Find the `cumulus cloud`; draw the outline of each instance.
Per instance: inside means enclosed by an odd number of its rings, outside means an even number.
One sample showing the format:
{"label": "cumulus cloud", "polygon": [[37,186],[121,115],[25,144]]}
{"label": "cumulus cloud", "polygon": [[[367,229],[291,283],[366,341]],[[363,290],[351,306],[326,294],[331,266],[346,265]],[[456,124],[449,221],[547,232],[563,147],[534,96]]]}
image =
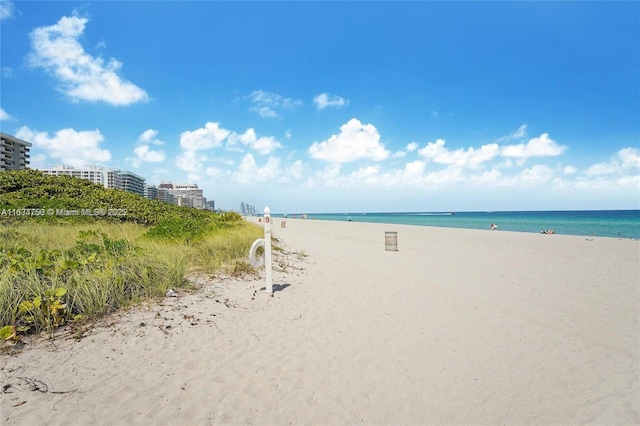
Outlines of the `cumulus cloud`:
{"label": "cumulus cloud", "polygon": [[86,165],[100,165],[111,160],[111,154],[108,150],[100,148],[100,144],[105,140],[99,130],[91,131],[77,131],[71,128],[64,129],[57,131],[54,135],[50,137],[47,132],[38,132],[23,125],[16,133],[16,137],[32,143],[34,148],[45,151],[48,156],[57,160],[64,164],[80,168]]}
{"label": "cumulus cloud", "polygon": [[157,140],[158,131],[153,129],[148,129],[139,136],[138,140],[138,144],[164,145],[164,142],[158,139]]}
{"label": "cumulus cloud", "polygon": [[500,137],[497,141],[498,142],[504,142],[514,140],[519,140],[525,138],[527,133],[527,125],[523,123],[517,130],[513,132],[508,135]]}
{"label": "cumulus cloud", "polygon": [[127,158],[126,160],[135,167],[140,167],[142,163],[149,162],[155,162],[155,163],[164,161],[166,158],[164,151],[151,149],[149,145],[164,145],[163,141],[157,139],[158,131],[152,129],[148,129],[139,136],[136,143],[137,147],[133,150],[134,156],[133,158]]}
{"label": "cumulus cloud", "polygon": [[585,170],[585,174],[589,176],[606,175],[612,175],[621,174],[629,172],[640,172],[640,149],[627,147],[620,150],[613,156],[611,158],[609,162],[598,163],[591,166]]}
{"label": "cumulus cloud", "polygon": [[456,166],[462,168],[477,168],[482,164],[495,158],[499,153],[501,148],[496,144],[489,144],[483,145],[478,149],[471,147],[467,149],[462,149],[450,150],[445,147],[446,141],[439,138],[436,142],[430,142],[423,148],[417,151],[419,155],[436,163]]}
{"label": "cumulus cloud", "polygon": [[[223,163],[228,167],[236,164],[233,160],[210,156],[207,152],[221,147],[232,152],[242,152],[247,148],[261,155],[269,155],[282,145],[272,136],[258,136],[253,128],[249,128],[242,134],[222,128],[219,123],[207,122],[204,127],[191,131],[186,131],[181,134],[180,141],[182,152],[176,159],[176,165],[181,169],[188,172],[194,179],[204,174],[211,177],[220,177],[225,176],[223,169],[211,165],[211,163]],[[247,162],[255,161],[254,157],[245,155],[240,166],[240,171],[247,168]],[[251,173],[244,178],[240,178],[239,182],[244,182],[257,174]],[[269,159],[265,171],[274,165],[274,159]],[[232,177],[236,178],[241,175],[229,171],[227,178]],[[147,134],[148,137],[156,135]]]}
{"label": "cumulus cloud", "polygon": [[287,167],[285,175],[281,177],[280,181],[288,181],[300,179],[304,178],[305,172],[307,175],[309,171],[307,165],[301,160],[296,160],[294,163]]}
{"label": "cumulus cloud", "polygon": [[200,180],[207,173],[209,168],[205,168],[205,164],[209,159],[205,154],[192,151],[185,151],[176,157],[175,163],[178,168],[186,172],[189,180],[196,181]]}
{"label": "cumulus cloud", "polygon": [[416,151],[420,145],[416,142],[410,142],[405,148],[405,150],[400,150],[393,154],[393,158],[402,158],[406,156],[407,154]]}
{"label": "cumulus cloud", "polygon": [[546,182],[552,179],[554,175],[553,170],[546,166],[542,165],[536,165],[525,169],[517,176],[516,181],[523,183],[537,183]]}
{"label": "cumulus cloud", "polygon": [[186,131],[181,134],[180,139],[180,144],[183,149],[187,151],[195,151],[206,150],[222,146],[223,141],[228,137],[231,132],[228,130],[223,128],[216,122],[207,122],[204,127],[193,131]]}
{"label": "cumulus cloud", "polygon": [[314,97],[313,101],[315,102],[317,110],[322,110],[328,107],[336,107],[338,108],[347,106],[349,104],[349,100],[345,100],[345,99],[339,96],[335,95],[330,95],[327,91]]}
{"label": "cumulus cloud", "polygon": [[237,171],[232,175],[235,182],[246,184],[252,183],[257,184],[276,180],[280,172],[280,160],[275,157],[269,157],[265,165],[261,167],[257,164],[253,155],[249,153],[243,157]]}
{"label": "cumulus cloud", "polygon": [[524,159],[534,157],[557,156],[562,154],[566,151],[567,147],[565,146],[558,145],[554,140],[550,139],[548,133],[543,133],[540,137],[530,139],[526,144],[509,145],[502,147],[501,156]]}
{"label": "cumulus cloud", "polygon": [[15,119],[2,108],[0,108],[0,121],[11,121]]}
{"label": "cumulus cloud", "polygon": [[13,18],[16,14],[16,10],[14,5],[11,1],[5,0],[1,0],[0,3],[0,21],[4,21],[4,20]]}
{"label": "cumulus cloud", "polygon": [[389,157],[390,153],[380,141],[380,135],[375,127],[370,124],[363,124],[357,119],[353,118],[345,124],[341,126],[339,134],[333,135],[327,140],[320,142],[314,142],[311,146],[308,151],[311,157],[317,159],[335,163],[345,163],[363,159],[377,161],[383,160]]}
{"label": "cumulus cloud", "polygon": [[261,90],[255,90],[248,97],[253,105],[251,107],[249,111],[256,112],[261,116],[267,118],[277,118],[281,117],[281,111],[285,109],[291,109],[301,105],[302,101],[298,99],[286,98],[278,94]]}
{"label": "cumulus cloud", "polygon": [[205,171],[204,163],[208,160],[207,155],[201,152],[223,146],[224,140],[232,133],[228,130],[223,128],[216,122],[207,122],[204,127],[191,131],[186,131],[181,134],[180,139],[180,145],[183,151],[176,159],[176,165],[181,169],[189,173],[190,179],[198,180]]}
{"label": "cumulus cloud", "polygon": [[[434,142],[429,142],[422,148],[417,150],[419,155],[435,163],[455,166],[460,168],[477,169],[489,162],[499,157],[503,157],[507,159],[503,166],[508,167],[513,166],[510,159],[516,159],[521,163],[528,158],[539,157],[558,156],[565,152],[567,148],[550,139],[548,133],[543,133],[540,137],[530,139],[527,143],[514,144],[501,146],[497,143],[484,144],[478,148],[470,147],[466,149],[462,148],[452,150],[447,148],[445,139],[439,139]],[[509,141],[515,139],[522,139],[526,134],[526,125],[524,125],[510,135],[499,138],[498,141]],[[415,149],[416,145],[412,143],[410,148]]]}
{"label": "cumulus cloud", "polygon": [[271,153],[276,149],[281,147],[281,145],[274,137],[268,136],[270,137],[265,136],[257,137],[255,130],[252,128],[246,130],[243,134],[232,133],[228,139],[227,145],[231,148],[239,144],[246,146],[262,155],[266,155]]}
{"label": "cumulus cloud", "polygon": [[79,41],[84,31],[89,18],[75,16],[62,17],[56,24],[37,28],[30,33],[32,50],[29,56],[29,64],[33,67],[43,68],[54,76],[59,82],[58,89],[73,101],[105,102],[112,105],[119,106],[132,104],[137,102],[146,101],[148,97],[145,91],[134,84],[121,78],[118,74],[122,66],[121,62],[113,58],[105,62],[102,58],[90,56]]}
{"label": "cumulus cloud", "polygon": [[135,148],[134,151],[137,160],[141,162],[160,162],[165,160],[165,153],[162,151],[157,151],[151,150],[149,146],[144,145]]}

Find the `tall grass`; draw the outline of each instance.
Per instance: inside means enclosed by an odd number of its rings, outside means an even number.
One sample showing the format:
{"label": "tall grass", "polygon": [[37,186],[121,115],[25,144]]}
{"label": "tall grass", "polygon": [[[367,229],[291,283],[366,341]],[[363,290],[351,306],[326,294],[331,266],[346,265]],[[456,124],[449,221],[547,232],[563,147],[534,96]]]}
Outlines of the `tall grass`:
{"label": "tall grass", "polygon": [[201,270],[209,273],[222,270],[229,273],[246,271],[248,267],[247,261],[248,253],[248,249],[255,240],[263,237],[263,230],[259,226],[241,222],[232,228],[228,228],[217,231],[210,235],[202,242],[194,246],[193,257],[194,255],[194,264]]}
{"label": "tall grass", "polygon": [[[20,323],[19,306],[21,302],[31,301],[45,294],[48,289],[65,288],[65,314],[69,320],[80,313],[85,319],[97,319],[114,311],[148,299],[162,296],[170,288],[183,288],[188,285],[188,274],[196,272],[229,272],[249,270],[246,260],[250,244],[262,235],[261,227],[242,221],[236,221],[214,226],[197,241],[148,237],[148,227],[130,223],[71,224],[49,225],[44,224],[12,225],[0,229],[0,327]],[[47,324],[29,324],[33,331],[43,330]]]}

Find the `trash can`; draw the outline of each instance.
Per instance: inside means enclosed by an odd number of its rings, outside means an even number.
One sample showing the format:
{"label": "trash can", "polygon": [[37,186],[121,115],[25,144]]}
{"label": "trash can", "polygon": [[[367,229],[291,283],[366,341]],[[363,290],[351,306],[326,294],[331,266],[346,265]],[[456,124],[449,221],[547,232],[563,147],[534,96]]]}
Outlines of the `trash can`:
{"label": "trash can", "polygon": [[385,232],[385,250],[388,251],[398,251],[397,244],[397,232]]}
{"label": "trash can", "polygon": [[286,228],[286,221],[281,221],[281,228]]}

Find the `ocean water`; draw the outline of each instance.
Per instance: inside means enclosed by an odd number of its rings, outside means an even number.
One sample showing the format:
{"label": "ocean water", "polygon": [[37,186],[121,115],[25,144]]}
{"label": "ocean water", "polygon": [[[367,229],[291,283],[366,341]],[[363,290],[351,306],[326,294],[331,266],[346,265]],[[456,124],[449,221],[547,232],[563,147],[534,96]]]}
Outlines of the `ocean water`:
{"label": "ocean water", "polygon": [[[606,210],[600,211],[529,211],[463,212],[412,212],[390,213],[331,213],[307,214],[307,219],[381,223],[473,229],[490,229],[490,224],[496,224],[499,231],[533,232],[539,234],[542,230],[553,229],[556,234],[640,239],[640,210]],[[300,214],[294,215],[290,214],[286,216],[301,218]],[[284,214],[274,214],[273,217],[284,217]]]}

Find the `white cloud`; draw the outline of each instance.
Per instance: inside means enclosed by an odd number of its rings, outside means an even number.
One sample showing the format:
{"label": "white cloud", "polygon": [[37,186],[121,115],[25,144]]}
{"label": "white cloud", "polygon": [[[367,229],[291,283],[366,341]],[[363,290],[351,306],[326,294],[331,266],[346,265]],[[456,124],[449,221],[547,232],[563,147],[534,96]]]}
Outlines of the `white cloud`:
{"label": "white cloud", "polygon": [[380,141],[380,136],[376,128],[370,124],[363,124],[358,120],[354,118],[341,126],[339,135],[333,135],[327,140],[320,142],[314,142],[311,146],[308,151],[311,157],[317,159],[335,163],[344,163],[364,159],[378,161],[388,158],[390,154]]}
{"label": "white cloud", "polygon": [[286,98],[278,94],[259,90],[254,91],[248,96],[253,105],[250,109],[252,112],[256,112],[261,116],[267,118],[276,118],[281,117],[280,111],[287,109],[291,109],[299,106],[303,103],[301,100],[290,98]]}
{"label": "white cloud", "polygon": [[325,168],[318,171],[313,178],[310,183],[313,186],[317,185],[326,187],[335,188],[341,186],[344,181],[344,178],[341,173],[341,167],[339,163],[329,163]]}
{"label": "white cloud", "polygon": [[11,1],[5,0],[1,0],[0,3],[0,21],[4,21],[4,20],[13,18],[15,15],[16,11],[15,7]]}
{"label": "white cloud", "polygon": [[134,152],[138,158],[142,161],[149,162],[160,162],[165,160],[165,153],[162,151],[155,151],[151,150],[148,146],[139,146],[134,149]]}
{"label": "white cloud", "polygon": [[243,157],[239,166],[238,170],[233,173],[233,180],[238,183],[260,185],[268,186],[269,183],[276,181],[278,176],[280,173],[280,160],[275,157],[269,157],[265,165],[261,167],[257,165],[253,155],[249,153]]}
{"label": "white cloud", "polygon": [[265,136],[257,137],[255,130],[251,128],[246,130],[243,134],[232,133],[228,139],[227,146],[232,149],[239,143],[246,146],[262,155],[266,155],[271,153],[276,149],[282,146],[275,138],[270,136],[268,137]]}
{"label": "white cloud", "polygon": [[63,129],[58,131],[51,137],[45,132],[37,132],[23,125],[16,133],[16,137],[32,143],[34,148],[45,151],[48,156],[60,161],[64,164],[76,167],[83,167],[86,165],[100,165],[111,160],[111,154],[108,150],[100,149],[100,144],[105,140],[99,130],[91,131],[77,131],[71,128]]}
{"label": "white cloud", "polygon": [[527,144],[508,145],[502,148],[501,155],[505,157],[519,158],[524,159],[534,157],[557,156],[562,154],[566,151],[567,147],[565,146],[558,145],[554,140],[550,139],[548,133],[544,133],[540,136],[529,140]]}
{"label": "white cloud", "polygon": [[152,150],[149,145],[162,145],[165,143],[157,138],[158,132],[153,129],[148,129],[138,137],[137,146],[133,151],[135,157],[125,159],[135,167],[140,167],[143,162],[163,162],[166,158],[164,151]]}
{"label": "white cloud", "polygon": [[[187,171],[191,179],[198,179],[204,175],[215,178],[224,179],[233,179],[237,182],[247,183],[254,179],[274,179],[279,169],[279,159],[271,157],[267,160],[267,164],[261,168],[257,166],[253,155],[248,154],[243,157],[237,171],[228,169],[236,163],[232,160],[218,156],[213,157],[204,152],[223,147],[228,151],[242,152],[246,147],[262,155],[268,155],[282,146],[273,136],[258,136],[253,128],[247,129],[242,135],[223,128],[219,123],[207,122],[204,127],[191,131],[186,131],[181,134],[180,141],[182,152],[176,159],[176,165],[182,170]],[[155,134],[147,131],[144,136],[155,138]],[[222,164],[224,167],[214,167],[212,163]]]}
{"label": "white cloud", "polygon": [[204,164],[207,160],[207,156],[203,154],[196,151],[186,150],[176,157],[176,166],[180,169],[188,173],[188,176],[193,180],[198,180],[203,173],[204,168]]}
{"label": "white cloud", "polygon": [[157,140],[158,131],[153,129],[149,129],[144,132],[138,137],[138,144],[143,144],[150,145],[148,144],[157,145],[164,145],[164,142],[158,139]]}
{"label": "white cloud", "polygon": [[417,150],[419,146],[417,142],[411,142],[406,146],[405,150],[401,150],[396,152],[391,156],[394,158],[402,158],[406,156],[408,152],[413,152]]}
{"label": "white cloud", "polygon": [[228,130],[220,127],[219,123],[207,122],[204,127],[191,131],[186,131],[181,134],[180,139],[180,144],[183,151],[176,159],[176,165],[182,170],[188,172],[189,178],[193,180],[198,180],[205,172],[204,163],[209,159],[206,155],[198,152],[220,147],[231,132]]}
{"label": "white cloud", "polygon": [[413,152],[417,150],[419,146],[420,145],[416,142],[410,142],[406,147],[407,152]]}
{"label": "white cloud", "polygon": [[436,163],[451,165],[462,168],[477,168],[483,163],[491,160],[499,154],[501,148],[496,144],[490,144],[482,145],[479,150],[471,147],[466,150],[462,149],[450,150],[444,147],[446,143],[443,139],[439,139],[435,142],[429,142],[424,148],[417,150],[420,155]]}
{"label": "white cloud", "polygon": [[13,117],[9,114],[2,108],[0,108],[0,121],[13,121],[14,119],[14,117]]}
{"label": "white cloud", "polygon": [[349,180],[352,185],[361,183],[369,185],[374,185],[380,182],[380,174],[379,176],[380,169],[380,165],[372,165],[370,166],[362,167],[353,172],[349,176]]}
{"label": "white cloud", "polygon": [[302,179],[307,171],[308,174],[308,167],[304,164],[302,160],[296,160],[292,165],[286,168],[286,173],[281,179],[282,181],[286,181]]}
{"label": "white cloud", "polygon": [[151,150],[149,146],[143,145],[135,148],[133,152],[134,152],[135,158],[129,161],[136,167],[140,166],[142,162],[161,162],[165,160],[167,155],[162,151],[157,151]]}
{"label": "white cloud", "polygon": [[640,169],[640,149],[627,147],[620,150],[613,156],[609,162],[603,163],[598,163],[585,170],[585,174],[589,176],[622,174],[629,171],[637,173]]}
{"label": "white cloud", "polygon": [[514,140],[518,140],[522,139],[526,137],[527,129],[527,125],[523,124],[515,131],[508,135],[500,137],[497,141],[498,142],[504,142]]}
{"label": "white cloud", "polygon": [[206,150],[222,146],[223,141],[228,137],[231,132],[228,130],[220,127],[219,123],[207,122],[204,127],[193,131],[186,131],[181,134],[180,139],[180,146],[186,151],[193,151]]}
{"label": "white cloud", "polygon": [[345,99],[339,96],[335,95],[331,95],[325,92],[314,97],[313,101],[316,105],[316,109],[322,110],[328,107],[338,107],[338,108],[347,106],[349,104],[349,100],[345,100]]}
{"label": "white cloud", "polygon": [[48,71],[58,79],[59,83],[58,89],[73,101],[105,102],[117,106],[125,105],[148,100],[147,92],[132,83],[122,79],[118,73],[123,64],[114,58],[109,59],[106,63],[102,58],[97,58],[88,54],[78,40],[82,35],[89,19],[73,15],[69,17],[63,17],[54,25],[37,28],[31,32],[32,51],[29,56],[29,64],[34,67],[40,67]]}
{"label": "white cloud", "polygon": [[627,147],[629,148],[624,148],[619,151],[618,152],[615,157],[620,160],[622,168],[627,169],[636,169],[640,170],[640,150],[636,148],[631,148]]}
{"label": "white cloud", "polygon": [[577,168],[576,168],[573,166],[567,166],[563,168],[562,173],[566,175],[572,175],[576,173],[577,173]]}
{"label": "white cloud", "polygon": [[553,170],[546,166],[542,165],[536,165],[525,169],[516,177],[516,181],[524,183],[537,183],[546,182],[552,179],[554,175]]}

